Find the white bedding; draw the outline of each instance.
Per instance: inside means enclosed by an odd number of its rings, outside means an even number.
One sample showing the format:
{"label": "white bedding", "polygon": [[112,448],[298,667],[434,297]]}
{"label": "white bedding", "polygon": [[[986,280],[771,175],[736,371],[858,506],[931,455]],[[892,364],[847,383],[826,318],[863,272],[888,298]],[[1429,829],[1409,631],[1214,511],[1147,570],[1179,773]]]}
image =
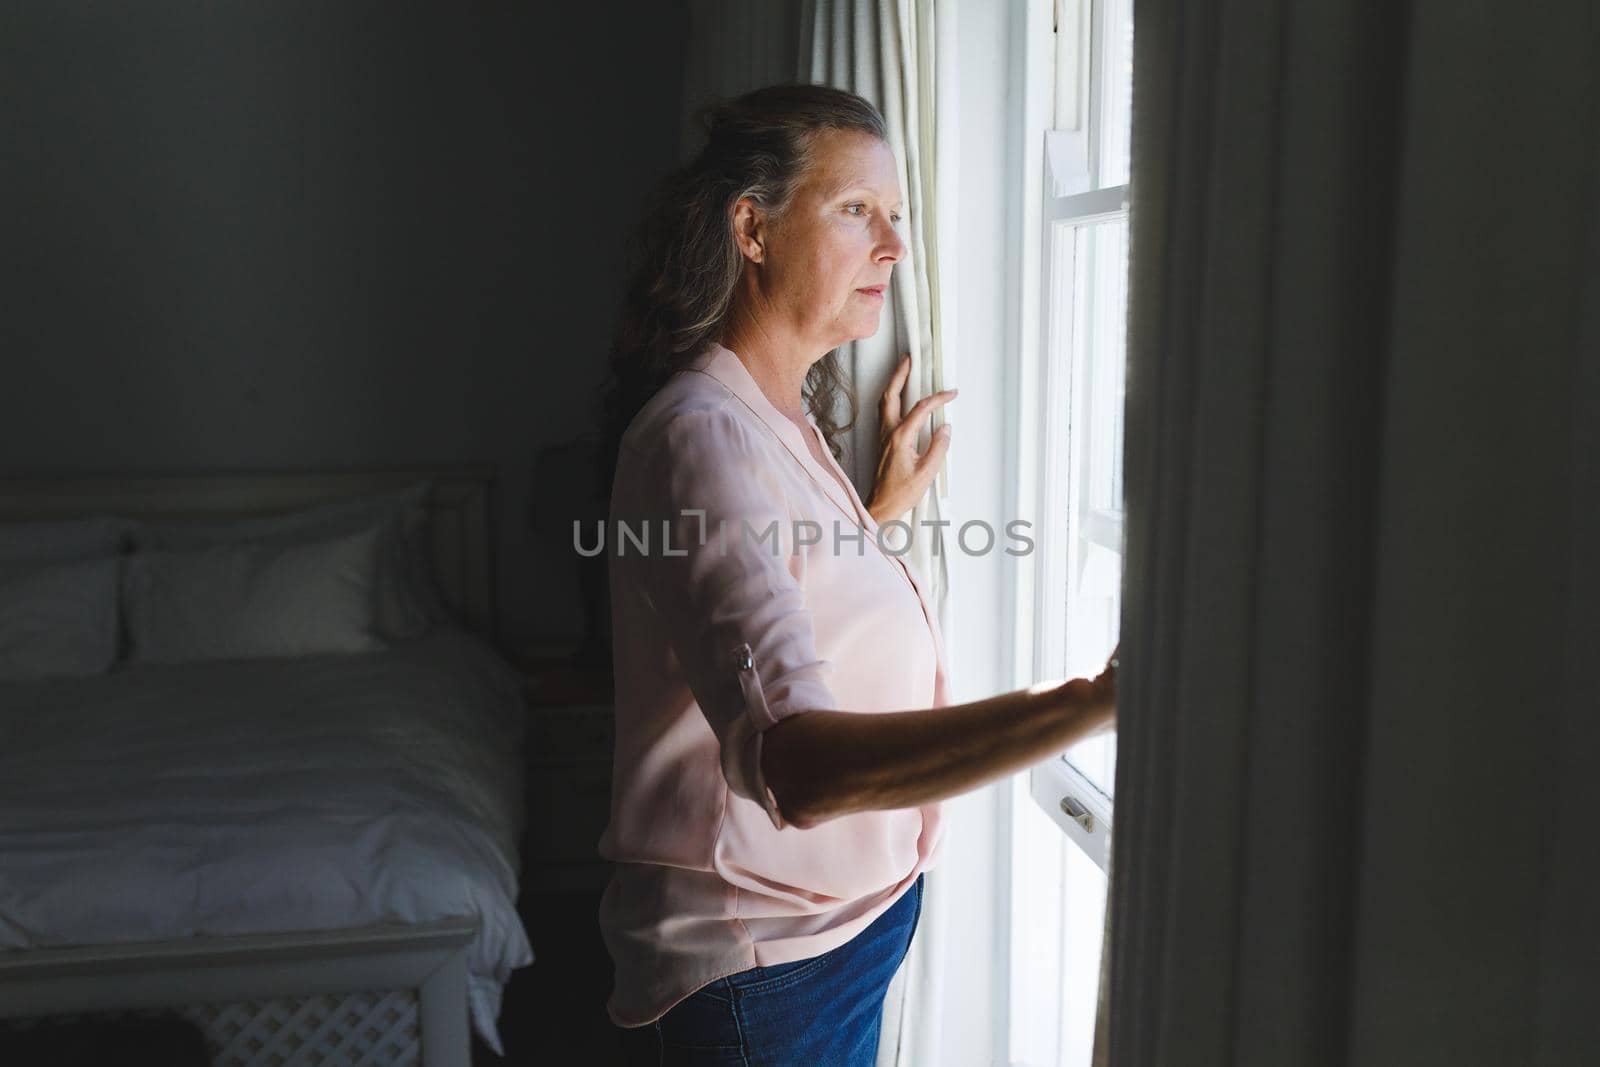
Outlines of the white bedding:
{"label": "white bedding", "polygon": [[533,957],[515,908],[522,813],[520,753],[524,725],[519,677],[485,645],[458,630],[443,629],[385,651],[340,656],[129,667],[99,677],[0,683],[0,950],[329,928],[474,916],[482,926],[469,954],[470,1013],[480,1034],[498,1049],[495,1025],[502,989],[512,970]]}

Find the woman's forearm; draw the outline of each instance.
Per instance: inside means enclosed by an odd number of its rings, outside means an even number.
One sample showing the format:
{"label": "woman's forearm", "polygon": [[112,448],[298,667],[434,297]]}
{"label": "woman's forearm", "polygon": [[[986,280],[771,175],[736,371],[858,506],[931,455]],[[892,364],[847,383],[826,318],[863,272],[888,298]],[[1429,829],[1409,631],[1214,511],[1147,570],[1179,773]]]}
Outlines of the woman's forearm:
{"label": "woman's forearm", "polygon": [[786,822],[802,828],[855,812],[912,807],[958,795],[1057,754],[1078,740],[1109,724],[1114,716],[1114,681],[1106,674],[1093,681],[1084,679],[1015,691],[977,701],[931,709],[866,714],[824,709],[791,716],[765,731],[762,752],[762,771]]}

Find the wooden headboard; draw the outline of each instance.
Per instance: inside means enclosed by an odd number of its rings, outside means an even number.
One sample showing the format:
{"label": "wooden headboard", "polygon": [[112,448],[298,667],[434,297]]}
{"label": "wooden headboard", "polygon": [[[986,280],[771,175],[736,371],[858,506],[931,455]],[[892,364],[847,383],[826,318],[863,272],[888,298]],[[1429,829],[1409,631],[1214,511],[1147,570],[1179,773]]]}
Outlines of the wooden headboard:
{"label": "wooden headboard", "polygon": [[493,471],[489,466],[397,469],[317,471],[279,473],[252,472],[161,475],[41,475],[0,477],[0,523],[111,515],[150,521],[215,520],[282,513],[332,501],[398,489],[428,480],[433,486],[427,505],[433,567],[442,593],[468,630],[492,642],[495,636],[490,505]]}

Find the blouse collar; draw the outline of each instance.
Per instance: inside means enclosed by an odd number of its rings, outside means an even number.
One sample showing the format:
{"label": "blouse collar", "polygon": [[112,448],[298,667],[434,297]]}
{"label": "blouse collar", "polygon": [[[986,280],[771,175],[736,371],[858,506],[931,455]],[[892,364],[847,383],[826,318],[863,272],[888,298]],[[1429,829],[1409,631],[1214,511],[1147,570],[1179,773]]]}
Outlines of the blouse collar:
{"label": "blouse collar", "polygon": [[[819,464],[804,439],[800,428],[772,404],[743,363],[733,351],[713,341],[705,351],[690,361],[687,368],[707,374],[722,384],[766,424],[834,504],[853,522],[875,532],[877,527],[846,475],[824,443],[822,450],[828,461],[828,470]],[[808,411],[804,417],[809,425],[822,437],[814,419]]]}

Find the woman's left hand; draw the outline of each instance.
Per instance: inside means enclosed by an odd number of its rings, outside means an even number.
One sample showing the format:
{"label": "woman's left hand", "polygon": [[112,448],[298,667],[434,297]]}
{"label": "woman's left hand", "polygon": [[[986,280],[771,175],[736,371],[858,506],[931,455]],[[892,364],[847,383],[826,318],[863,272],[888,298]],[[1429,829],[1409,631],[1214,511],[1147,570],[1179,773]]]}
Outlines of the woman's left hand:
{"label": "woman's left hand", "polygon": [[900,398],[911,369],[910,355],[905,354],[882,396],[879,409],[881,452],[874,485],[866,506],[879,525],[902,516],[919,502],[937,473],[950,444],[952,428],[947,422],[936,430],[926,451],[917,452],[917,433],[932,412],[956,397],[958,390],[950,389],[921,398],[902,416]]}

